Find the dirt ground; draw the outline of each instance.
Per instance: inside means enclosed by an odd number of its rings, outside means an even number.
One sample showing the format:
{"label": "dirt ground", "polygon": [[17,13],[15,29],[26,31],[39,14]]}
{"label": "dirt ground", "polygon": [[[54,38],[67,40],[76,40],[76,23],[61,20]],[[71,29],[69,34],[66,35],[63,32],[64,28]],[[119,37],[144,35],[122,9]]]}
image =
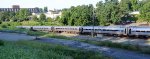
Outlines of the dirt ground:
{"label": "dirt ground", "polygon": [[96,37],[92,38],[91,35],[84,35],[70,34],[65,33],[61,34],[58,35],[61,35],[73,38],[85,39],[89,40],[102,41],[109,41],[117,43],[130,44],[144,46],[150,46],[150,39],[144,38],[146,39],[142,38],[136,38],[122,37],[118,37],[110,36],[106,36]]}
{"label": "dirt ground", "polygon": [[36,38],[33,36],[29,36],[25,34],[21,34],[13,33],[6,33],[0,32],[0,39],[3,40],[13,41],[22,40],[32,40]]}

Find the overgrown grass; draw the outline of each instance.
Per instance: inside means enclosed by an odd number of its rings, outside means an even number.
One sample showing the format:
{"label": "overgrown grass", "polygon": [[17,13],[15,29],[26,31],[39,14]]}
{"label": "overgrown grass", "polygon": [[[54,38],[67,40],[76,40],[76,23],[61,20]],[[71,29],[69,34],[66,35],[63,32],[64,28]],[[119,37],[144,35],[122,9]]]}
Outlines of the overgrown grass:
{"label": "overgrown grass", "polygon": [[44,43],[33,41],[23,41],[11,42],[7,42],[5,41],[3,46],[0,46],[0,59],[111,59],[107,57],[105,57],[99,53],[95,52],[80,50],[82,49],[78,50],[80,49],[75,49],[64,46],[54,44]]}
{"label": "overgrown grass", "polygon": [[42,36],[47,34],[49,33],[37,31],[28,31],[27,34],[33,36]]}

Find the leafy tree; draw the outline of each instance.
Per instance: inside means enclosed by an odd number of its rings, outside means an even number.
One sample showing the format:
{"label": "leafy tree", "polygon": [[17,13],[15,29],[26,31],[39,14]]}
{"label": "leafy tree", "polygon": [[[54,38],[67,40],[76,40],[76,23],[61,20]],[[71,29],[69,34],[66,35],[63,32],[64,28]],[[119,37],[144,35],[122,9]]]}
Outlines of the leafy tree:
{"label": "leafy tree", "polygon": [[11,19],[11,21],[16,22],[17,22],[17,19],[14,15]]}
{"label": "leafy tree", "polygon": [[16,16],[18,19],[18,21],[26,21],[30,19],[28,17],[32,14],[26,9],[22,9],[18,12],[17,12]]}
{"label": "leafy tree", "polygon": [[47,20],[48,22],[52,22],[54,20],[50,17],[48,17]]}
{"label": "leafy tree", "polygon": [[46,20],[46,15],[42,13],[41,15],[40,13],[39,21],[46,21],[47,19]]}
{"label": "leafy tree", "polygon": [[146,20],[148,24],[150,21],[150,2],[146,2],[148,3],[144,4],[140,11],[141,16],[140,14],[141,18],[145,19],[145,22]]}
{"label": "leafy tree", "polygon": [[97,18],[99,21],[100,26],[101,25],[105,25],[114,24],[120,21],[122,16],[121,17],[121,12],[118,10],[121,9],[117,6],[120,6],[117,4],[119,3],[114,0],[111,1],[107,1],[104,3],[100,2],[96,4],[98,5],[95,6],[97,6],[96,13]]}
{"label": "leafy tree", "polygon": [[139,9],[139,5],[138,0],[130,0],[131,2],[132,7],[133,11],[137,11]]}
{"label": "leafy tree", "polygon": [[31,18],[33,19],[31,20],[38,21],[38,19],[36,15],[35,15]]}
{"label": "leafy tree", "polygon": [[92,21],[93,7],[92,5],[82,5],[80,6],[75,7],[73,5],[72,7],[68,9],[64,9],[62,12],[61,21],[59,21],[65,25],[67,25],[74,26],[72,25],[79,26],[92,25]]}
{"label": "leafy tree", "polygon": [[128,0],[121,0],[121,2],[119,4],[120,11],[122,12],[122,16],[125,16],[123,15],[130,13],[128,12],[132,11],[131,2]]}

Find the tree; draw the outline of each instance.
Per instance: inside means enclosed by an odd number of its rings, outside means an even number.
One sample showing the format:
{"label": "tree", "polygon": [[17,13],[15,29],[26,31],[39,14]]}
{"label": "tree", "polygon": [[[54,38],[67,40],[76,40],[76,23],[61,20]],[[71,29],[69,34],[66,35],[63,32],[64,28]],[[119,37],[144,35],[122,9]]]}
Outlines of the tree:
{"label": "tree", "polygon": [[16,16],[18,19],[18,21],[26,21],[30,19],[28,17],[32,14],[26,9],[22,9],[18,12],[17,12]]}
{"label": "tree", "polygon": [[39,21],[46,21],[47,19],[46,20],[46,15],[42,13],[41,15],[40,13]]}
{"label": "tree", "polygon": [[11,21],[16,22],[17,22],[17,19],[14,15],[11,19]]}
{"label": "tree", "polygon": [[31,20],[38,21],[38,19],[36,15],[35,15],[31,18],[33,19]]}
{"label": "tree", "polygon": [[132,6],[130,1],[128,0],[121,0],[121,2],[119,4],[120,11],[122,12],[122,16],[125,16],[123,15],[130,13],[128,12],[132,11],[132,7],[130,6]]}
{"label": "tree", "polygon": [[92,21],[93,9],[93,5],[80,5],[82,6],[78,6],[76,7],[72,6],[72,7],[68,9],[64,9],[62,12],[61,21],[59,21],[65,25],[76,26],[81,26],[92,25]]}
{"label": "tree", "polygon": [[105,25],[114,24],[120,21],[121,19],[121,12],[118,10],[120,9],[118,4],[119,3],[115,1],[117,0],[111,0],[113,1],[108,1],[104,3],[101,2],[97,3],[96,7],[97,5],[96,14],[96,15],[100,25]]}
{"label": "tree", "polygon": [[50,17],[48,17],[47,20],[48,22],[52,22],[54,20]]}
{"label": "tree", "polygon": [[150,21],[150,2],[146,2],[148,3],[144,4],[140,11],[140,14],[142,15],[140,15],[142,19],[143,19],[148,22],[146,23],[149,23]]}
{"label": "tree", "polygon": [[44,12],[48,12],[48,8],[46,7],[44,7]]}
{"label": "tree", "polygon": [[133,11],[137,11],[139,9],[139,5],[138,0],[130,0],[131,2],[132,7]]}

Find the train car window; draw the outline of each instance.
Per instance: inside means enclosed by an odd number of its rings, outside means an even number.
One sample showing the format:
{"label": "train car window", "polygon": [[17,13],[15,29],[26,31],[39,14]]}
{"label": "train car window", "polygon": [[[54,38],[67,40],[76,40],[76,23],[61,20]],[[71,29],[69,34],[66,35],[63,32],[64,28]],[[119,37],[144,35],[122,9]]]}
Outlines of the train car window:
{"label": "train car window", "polygon": [[137,31],[135,32],[139,32],[141,31]]}
{"label": "train car window", "polygon": [[140,31],[143,32],[147,32],[145,31]]}

